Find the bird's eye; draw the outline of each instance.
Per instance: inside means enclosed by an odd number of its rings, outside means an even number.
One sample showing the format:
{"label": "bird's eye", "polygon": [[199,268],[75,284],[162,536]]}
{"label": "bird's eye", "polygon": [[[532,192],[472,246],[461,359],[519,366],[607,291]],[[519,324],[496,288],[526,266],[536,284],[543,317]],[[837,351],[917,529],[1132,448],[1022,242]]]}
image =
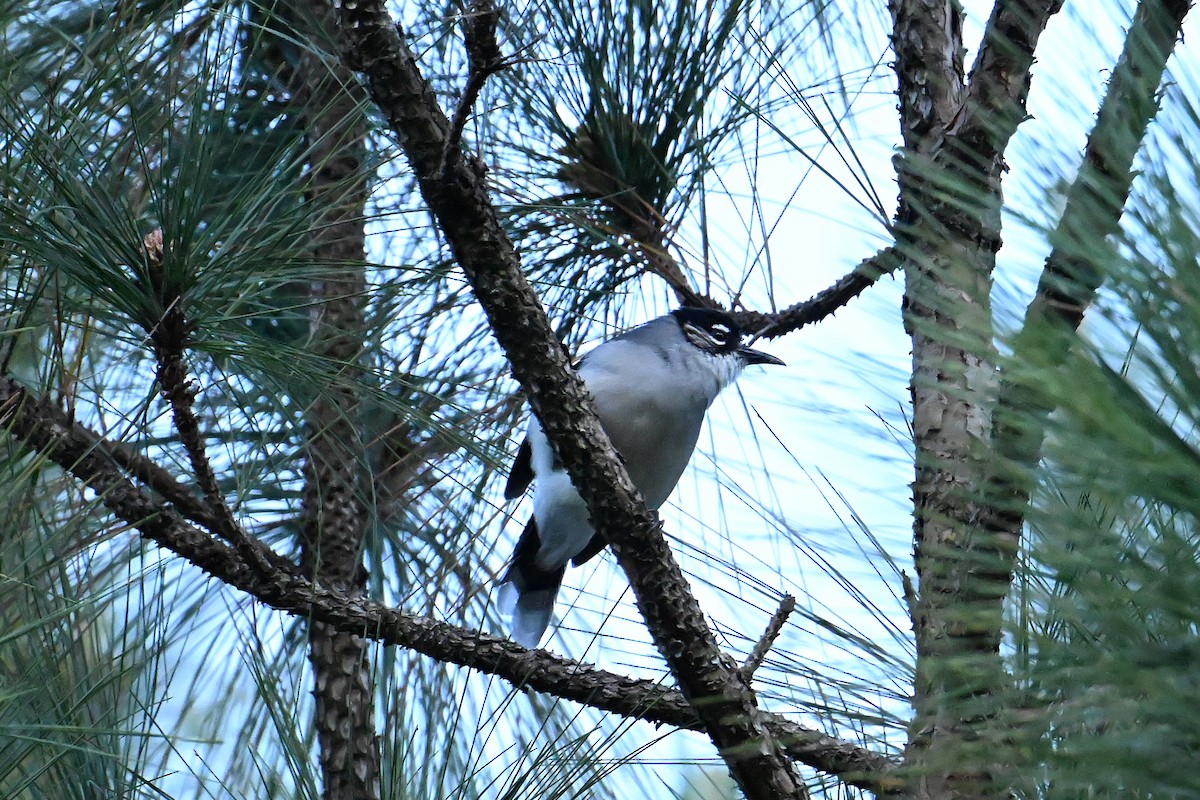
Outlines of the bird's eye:
{"label": "bird's eye", "polygon": [[694,322],[688,321],[683,324],[683,329],[687,337],[697,348],[716,355],[722,355],[730,353],[738,346],[741,334],[737,326],[729,323],[717,320],[705,320]]}
{"label": "bird's eye", "polygon": [[728,341],[732,333],[731,329],[723,323],[715,323],[710,326],[710,331],[714,337],[716,339],[720,341]]}

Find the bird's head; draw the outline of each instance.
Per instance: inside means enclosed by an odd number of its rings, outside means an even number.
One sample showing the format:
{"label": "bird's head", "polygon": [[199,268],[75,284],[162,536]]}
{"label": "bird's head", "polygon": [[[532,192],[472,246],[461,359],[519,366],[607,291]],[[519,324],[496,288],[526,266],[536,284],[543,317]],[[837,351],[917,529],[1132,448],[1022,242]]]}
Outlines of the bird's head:
{"label": "bird's head", "polygon": [[739,362],[738,367],[756,364],[785,365],[782,360],[765,352],[754,349],[742,343],[743,332],[735,320],[728,314],[720,310],[703,308],[679,308],[672,313],[686,340],[698,349],[715,357],[733,357]]}

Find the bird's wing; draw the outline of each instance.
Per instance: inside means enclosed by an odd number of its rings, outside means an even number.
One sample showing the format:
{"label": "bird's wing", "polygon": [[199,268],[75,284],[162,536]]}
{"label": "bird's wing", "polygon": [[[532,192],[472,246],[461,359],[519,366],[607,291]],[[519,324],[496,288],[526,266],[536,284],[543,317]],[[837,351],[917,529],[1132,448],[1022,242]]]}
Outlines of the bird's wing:
{"label": "bird's wing", "polygon": [[[519,447],[506,484],[504,496],[509,500],[517,498],[527,490],[534,477],[532,466],[532,451],[528,436]],[[584,357],[580,357],[572,361],[572,368],[578,370],[583,365]]]}
{"label": "bird's wing", "polygon": [[571,562],[576,567],[580,566],[604,550],[608,543],[606,539],[597,533],[593,535],[585,547],[578,553],[572,557]]}
{"label": "bird's wing", "polygon": [[519,448],[507,481],[504,494],[506,499],[515,499],[525,492],[534,477],[531,462],[532,452],[528,437],[522,443]]}

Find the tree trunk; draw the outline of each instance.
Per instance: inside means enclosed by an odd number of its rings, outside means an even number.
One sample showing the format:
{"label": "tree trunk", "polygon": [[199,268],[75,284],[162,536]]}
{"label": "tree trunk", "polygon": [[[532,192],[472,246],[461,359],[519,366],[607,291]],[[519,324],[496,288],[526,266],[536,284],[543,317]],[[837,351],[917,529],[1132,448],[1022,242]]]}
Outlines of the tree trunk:
{"label": "tree trunk", "polygon": [[[1021,408],[1020,385],[1006,383],[1000,402],[1001,425],[992,427],[997,381],[990,304],[991,277],[999,244],[1004,147],[1024,115],[1032,58],[1038,37],[1062,0],[998,0],[967,86],[962,81],[960,12],[956,3],[933,0],[896,0],[892,5],[904,149],[898,168],[901,191],[896,233],[906,260],[905,323],[913,342],[914,538],[919,593],[911,598],[917,654],[913,718],[905,754],[906,794],[920,798],[1004,798],[1010,795],[1015,720],[1006,718],[1010,687],[999,652],[1004,607],[1015,566],[1041,438],[1023,431],[1020,416],[1049,409]],[[1102,237],[1113,233],[1130,183],[1129,165],[1144,135],[1161,70],[1189,2],[1143,0],[1109,92],[1136,87],[1118,103],[1120,159],[1104,151],[1106,170],[1117,173],[1110,213],[1097,215],[1094,202],[1082,217],[1112,219],[1109,226],[1087,233]],[[1094,167],[1093,143],[1108,141],[1103,110],[1082,173]],[[1094,292],[1094,284],[1074,307],[1073,329]],[[1072,192],[1064,220],[1079,214],[1084,202]],[[1015,457],[1023,471],[1018,479],[1000,459]],[[1046,266],[1049,273],[1057,266],[1057,249]],[[1046,293],[1044,277],[1036,307]],[[1127,78],[1130,69],[1144,79]]]}
{"label": "tree trunk", "polygon": [[956,2],[897,0],[892,7],[904,154],[896,161],[901,194],[896,222],[898,243],[905,260],[905,326],[912,340],[913,435],[915,448],[914,513],[914,559],[920,587],[910,598],[917,654],[912,718],[905,758],[908,796],[922,798],[1001,798],[1009,793],[996,771],[1003,726],[996,724],[996,694],[1004,684],[998,649],[1003,605],[1015,550],[1011,541],[988,535],[979,524],[985,510],[995,373],[990,291],[1001,230],[1003,152],[1023,115],[1034,48],[1040,32],[1060,2],[996,3],[969,83],[964,76],[961,9]]}
{"label": "tree trunk", "polygon": [[[367,197],[367,174],[362,168],[367,123],[360,107],[361,90],[353,76],[333,58],[314,50],[333,31],[332,11],[318,1],[293,7],[298,30],[305,31],[314,39],[297,66],[295,100],[307,124],[311,185],[309,197],[319,210],[313,221],[313,246],[316,265],[324,273],[312,283],[310,295],[312,351],[340,369],[347,381],[335,381],[313,401],[307,413],[301,552],[303,571],[321,584],[354,595],[364,592],[367,576],[361,552],[369,518],[363,487],[365,448],[357,413],[361,401],[352,385],[363,350],[363,301],[366,290],[364,208]],[[374,685],[368,641],[314,620],[310,625],[310,661],[314,674],[315,720],[324,794],[330,800],[376,800],[380,795],[380,748],[375,726]]]}

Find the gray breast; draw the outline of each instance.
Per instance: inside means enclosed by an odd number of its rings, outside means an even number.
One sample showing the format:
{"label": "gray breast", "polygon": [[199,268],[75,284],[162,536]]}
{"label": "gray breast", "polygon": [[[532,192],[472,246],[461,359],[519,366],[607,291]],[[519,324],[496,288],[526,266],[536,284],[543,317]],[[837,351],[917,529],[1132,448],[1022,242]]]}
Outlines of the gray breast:
{"label": "gray breast", "polygon": [[697,439],[710,398],[707,385],[693,384],[691,375],[676,358],[662,359],[652,348],[615,340],[604,347],[600,358],[587,360],[580,372],[595,400],[598,415],[614,445],[622,456],[632,479],[652,508],[661,506],[673,489],[689,460]]}

